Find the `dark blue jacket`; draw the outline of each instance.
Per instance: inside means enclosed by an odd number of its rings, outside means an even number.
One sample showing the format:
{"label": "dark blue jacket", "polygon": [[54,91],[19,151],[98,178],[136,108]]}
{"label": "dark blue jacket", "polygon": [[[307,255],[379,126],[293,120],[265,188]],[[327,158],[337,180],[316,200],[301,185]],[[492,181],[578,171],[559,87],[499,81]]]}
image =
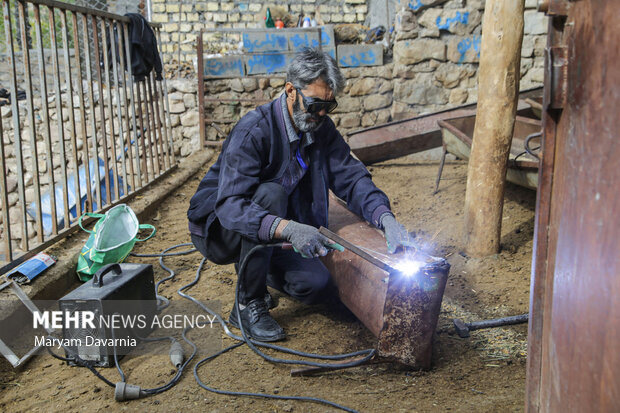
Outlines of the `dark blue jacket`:
{"label": "dark blue jacket", "polygon": [[[224,228],[234,231],[255,241],[259,241],[258,234],[262,220],[268,215],[267,211],[251,200],[258,186],[263,183],[277,180],[285,171],[290,157],[290,144],[287,136],[279,98],[270,103],[260,106],[243,117],[233,129],[224,143],[220,156],[204,177],[190,203],[188,214],[191,227],[208,228],[217,217]],[[308,146],[309,158],[309,169],[289,197],[288,216],[281,217],[317,227],[321,226],[328,227],[328,189],[346,202],[350,210],[378,227],[379,216],[389,210],[389,201],[386,195],[375,186],[368,171],[363,164],[351,156],[349,147],[330,119],[326,118],[321,127],[314,132],[314,143]]]}

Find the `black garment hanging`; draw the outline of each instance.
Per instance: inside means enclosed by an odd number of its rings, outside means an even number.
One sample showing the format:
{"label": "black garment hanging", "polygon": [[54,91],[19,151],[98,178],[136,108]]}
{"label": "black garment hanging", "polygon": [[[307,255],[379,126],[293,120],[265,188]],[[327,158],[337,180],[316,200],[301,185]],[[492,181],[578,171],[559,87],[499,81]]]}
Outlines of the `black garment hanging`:
{"label": "black garment hanging", "polygon": [[131,48],[132,57],[131,62],[132,73],[136,81],[142,81],[154,69],[156,73],[156,80],[162,80],[162,72],[163,68],[157,45],[157,41],[154,32],[146,20],[142,15],[135,13],[129,13],[124,16],[130,17],[131,21],[129,28],[129,37]]}

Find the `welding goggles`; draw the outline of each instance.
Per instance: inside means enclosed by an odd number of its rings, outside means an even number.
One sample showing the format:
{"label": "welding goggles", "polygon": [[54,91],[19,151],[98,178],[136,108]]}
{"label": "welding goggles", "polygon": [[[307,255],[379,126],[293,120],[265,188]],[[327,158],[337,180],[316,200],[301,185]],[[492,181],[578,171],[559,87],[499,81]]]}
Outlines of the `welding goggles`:
{"label": "welding goggles", "polygon": [[301,95],[305,110],[309,113],[313,114],[318,113],[324,110],[328,113],[331,113],[338,105],[337,101],[335,100],[326,101],[321,99],[311,97],[307,97],[303,94],[299,88],[295,88],[300,95]]}

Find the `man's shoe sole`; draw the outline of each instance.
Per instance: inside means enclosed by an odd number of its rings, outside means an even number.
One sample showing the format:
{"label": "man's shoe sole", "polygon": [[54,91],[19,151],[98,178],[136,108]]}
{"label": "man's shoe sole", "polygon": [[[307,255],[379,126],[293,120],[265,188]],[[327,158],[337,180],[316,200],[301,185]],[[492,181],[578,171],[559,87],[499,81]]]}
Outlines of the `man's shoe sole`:
{"label": "man's shoe sole", "polygon": [[[283,341],[286,337],[285,332],[280,335],[275,336],[271,337],[255,337],[250,334],[246,331],[246,334],[248,337],[258,341],[267,342]],[[240,329],[239,324],[238,326],[237,320],[235,320],[229,317],[228,321],[230,325],[238,329]]]}

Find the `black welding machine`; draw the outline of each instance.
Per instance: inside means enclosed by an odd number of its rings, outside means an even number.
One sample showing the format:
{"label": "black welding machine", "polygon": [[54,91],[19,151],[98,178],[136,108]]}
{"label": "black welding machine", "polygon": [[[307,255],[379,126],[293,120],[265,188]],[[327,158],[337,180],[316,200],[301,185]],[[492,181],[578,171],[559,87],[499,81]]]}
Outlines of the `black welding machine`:
{"label": "black welding machine", "polygon": [[153,271],[152,266],[147,264],[121,263],[123,264],[110,264],[102,268],[87,282],[63,297],[59,300],[60,313],[64,314],[63,333],[63,341],[67,358],[74,359],[78,358],[95,366],[110,367],[115,365],[114,359],[115,353],[118,359],[130,352],[141,337],[146,337],[152,330],[152,322],[157,310],[157,305]]}

